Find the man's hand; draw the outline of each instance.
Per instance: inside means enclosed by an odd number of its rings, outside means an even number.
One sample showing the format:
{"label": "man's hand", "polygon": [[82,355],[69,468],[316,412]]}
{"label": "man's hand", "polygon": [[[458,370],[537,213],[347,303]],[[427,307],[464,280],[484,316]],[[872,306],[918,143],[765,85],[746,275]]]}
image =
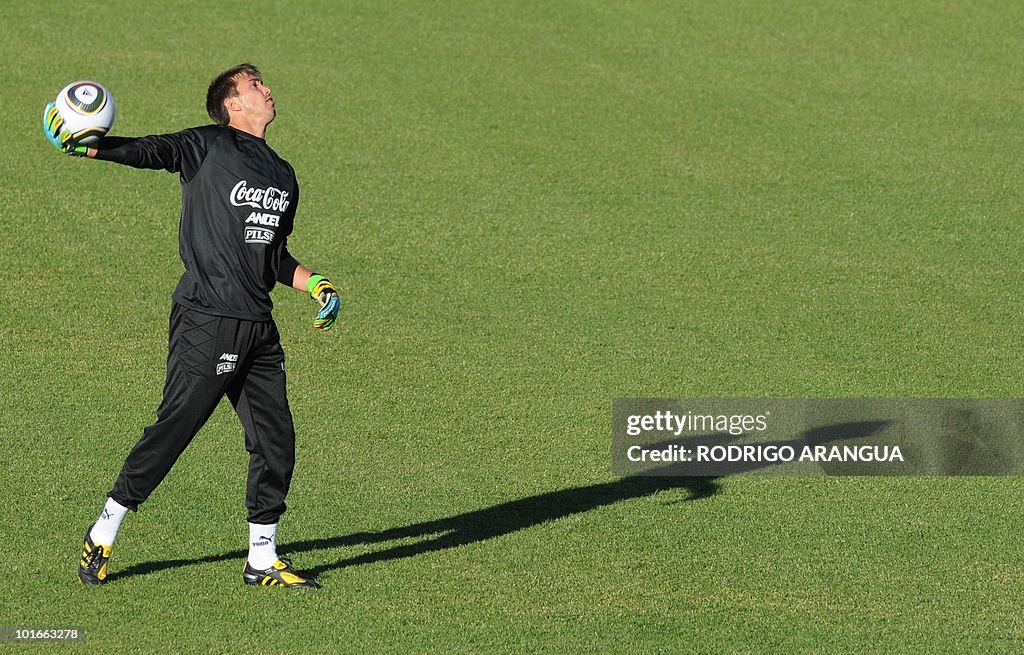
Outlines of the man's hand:
{"label": "man's hand", "polygon": [[71,133],[63,128],[64,120],[54,103],[50,101],[44,109],[43,120],[43,132],[52,145],[60,151],[73,156],[86,156],[89,148],[84,145],[78,145],[73,142]]}
{"label": "man's hand", "polygon": [[336,289],[328,279],[321,275],[314,274],[309,279],[307,286],[307,291],[312,298],[320,303],[321,309],[313,323],[314,327],[325,331],[331,329],[336,321],[340,308],[340,299]]}

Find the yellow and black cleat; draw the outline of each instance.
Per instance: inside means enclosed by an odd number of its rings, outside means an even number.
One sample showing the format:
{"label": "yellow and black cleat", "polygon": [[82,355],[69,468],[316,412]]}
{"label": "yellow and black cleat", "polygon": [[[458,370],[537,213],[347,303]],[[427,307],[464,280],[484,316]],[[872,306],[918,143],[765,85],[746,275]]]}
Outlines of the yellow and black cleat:
{"label": "yellow and black cleat", "polygon": [[92,526],[90,526],[85,535],[78,571],[78,576],[81,582],[90,586],[97,586],[105,583],[108,572],[108,565],[112,550],[110,546],[94,543],[90,536]]}
{"label": "yellow and black cleat", "polygon": [[317,589],[321,588],[320,584],[313,578],[296,571],[287,560],[278,559],[270,568],[263,570],[254,569],[247,561],[243,571],[243,580],[248,585],[271,586],[278,586],[296,588]]}

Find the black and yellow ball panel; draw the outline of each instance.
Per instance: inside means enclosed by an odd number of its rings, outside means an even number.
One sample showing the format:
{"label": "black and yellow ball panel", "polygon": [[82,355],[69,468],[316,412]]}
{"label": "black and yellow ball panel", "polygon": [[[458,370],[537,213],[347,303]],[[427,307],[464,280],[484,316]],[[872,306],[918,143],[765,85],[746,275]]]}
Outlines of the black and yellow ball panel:
{"label": "black and yellow ball panel", "polygon": [[95,127],[91,127],[72,133],[70,140],[73,143],[91,143],[103,137],[107,134],[108,130],[103,128]]}

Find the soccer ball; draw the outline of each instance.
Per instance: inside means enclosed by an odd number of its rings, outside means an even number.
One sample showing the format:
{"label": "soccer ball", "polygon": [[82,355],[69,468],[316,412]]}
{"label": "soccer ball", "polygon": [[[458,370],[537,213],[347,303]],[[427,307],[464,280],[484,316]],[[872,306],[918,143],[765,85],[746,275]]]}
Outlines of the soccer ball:
{"label": "soccer ball", "polygon": [[55,105],[65,122],[62,128],[70,132],[72,142],[78,144],[92,144],[97,142],[111,129],[115,116],[115,106],[113,97],[103,85],[92,81],[76,81],[64,87],[55,100]]}

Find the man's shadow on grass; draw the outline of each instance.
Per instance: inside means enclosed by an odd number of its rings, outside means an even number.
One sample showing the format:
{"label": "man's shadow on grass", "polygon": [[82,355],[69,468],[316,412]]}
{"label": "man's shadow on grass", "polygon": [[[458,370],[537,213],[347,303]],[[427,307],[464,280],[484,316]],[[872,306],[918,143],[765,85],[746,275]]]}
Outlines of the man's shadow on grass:
{"label": "man's shadow on grass", "polygon": [[[548,492],[444,518],[373,532],[364,532],[295,542],[282,547],[282,554],[286,555],[412,539],[419,541],[340,559],[303,570],[314,576],[333,570],[385,561],[392,561],[484,541],[555,520],[627,500],[648,497],[664,491],[683,490],[689,492],[684,501],[696,501],[711,497],[719,491],[721,477],[679,477],[680,464],[669,464],[639,476],[622,478],[608,482]],[[891,421],[862,421],[829,425],[809,430],[794,439],[767,443],[761,445],[790,446],[797,450],[805,446],[867,437],[885,428]],[[241,559],[247,557],[248,551],[240,549],[221,554],[189,559],[181,559],[141,563],[110,575],[110,580],[152,573],[191,565]],[[736,439],[726,432],[667,442],[657,446],[682,445],[687,447],[727,445]],[[733,466],[727,476],[773,466],[773,463],[752,463]]]}

